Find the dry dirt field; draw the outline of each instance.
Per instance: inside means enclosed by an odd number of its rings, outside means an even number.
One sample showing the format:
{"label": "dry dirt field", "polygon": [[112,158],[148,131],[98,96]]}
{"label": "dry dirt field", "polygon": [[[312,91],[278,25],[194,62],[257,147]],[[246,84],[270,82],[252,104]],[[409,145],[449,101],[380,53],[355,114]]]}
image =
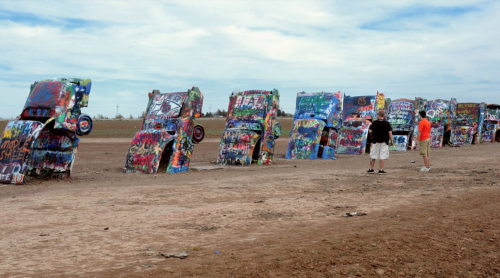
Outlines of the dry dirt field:
{"label": "dry dirt field", "polygon": [[[431,172],[420,173],[421,159],[416,152],[392,152],[386,165],[387,175],[367,175],[368,155],[338,155],[336,160],[285,160],[287,139],[278,140],[274,164],[267,166],[233,167],[203,170],[212,167],[218,148],[218,139],[208,138],[194,148],[191,172],[175,174],[159,173],[155,175],[121,173],[130,138],[94,138],[82,138],[71,181],[31,179],[25,186],[0,185],[0,277],[331,277],[500,277],[500,143],[431,150]],[[166,256],[184,251],[189,255],[183,259]],[[362,216],[341,217],[348,212],[366,213]]]}

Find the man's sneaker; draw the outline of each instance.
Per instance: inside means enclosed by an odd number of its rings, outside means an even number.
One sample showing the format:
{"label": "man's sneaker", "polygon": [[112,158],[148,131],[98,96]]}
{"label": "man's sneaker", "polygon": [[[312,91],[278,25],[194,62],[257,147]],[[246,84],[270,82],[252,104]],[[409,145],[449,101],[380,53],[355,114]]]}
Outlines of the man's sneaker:
{"label": "man's sneaker", "polygon": [[379,169],[378,174],[386,174],[386,171],[384,170],[380,170]]}
{"label": "man's sneaker", "polygon": [[366,172],[369,174],[374,174],[375,173],[373,169],[370,169]]}
{"label": "man's sneaker", "polygon": [[425,166],[419,170],[423,172],[426,171],[428,171],[432,168],[428,167],[425,167]]}

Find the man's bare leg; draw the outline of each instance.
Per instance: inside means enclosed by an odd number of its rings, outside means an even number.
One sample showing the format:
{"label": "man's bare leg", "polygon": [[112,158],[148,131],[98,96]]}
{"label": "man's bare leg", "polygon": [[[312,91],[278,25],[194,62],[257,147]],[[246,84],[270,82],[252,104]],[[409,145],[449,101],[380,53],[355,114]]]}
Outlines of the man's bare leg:
{"label": "man's bare leg", "polygon": [[429,168],[430,166],[430,160],[428,156],[423,156],[424,163],[425,167]]}
{"label": "man's bare leg", "polygon": [[385,160],[381,159],[380,162],[380,170],[383,170],[384,166],[384,164]]}
{"label": "man's bare leg", "polygon": [[374,169],[375,164],[376,160],[377,159],[371,159],[370,169]]}

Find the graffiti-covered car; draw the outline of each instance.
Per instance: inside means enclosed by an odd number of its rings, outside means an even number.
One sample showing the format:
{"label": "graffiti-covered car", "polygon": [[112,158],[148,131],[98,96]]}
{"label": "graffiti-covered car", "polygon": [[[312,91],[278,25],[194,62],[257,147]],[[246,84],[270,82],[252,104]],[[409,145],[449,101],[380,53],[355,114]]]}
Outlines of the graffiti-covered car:
{"label": "graffiti-covered car", "polygon": [[141,130],[134,135],[126,156],[124,172],[158,173],[157,172],[161,164],[166,166],[166,172],[172,173],[183,172],[188,170],[189,165],[193,150],[194,144],[200,143],[204,137],[204,130],[201,125],[195,124],[195,119],[201,117],[203,101],[203,96],[196,86],[186,92],[168,93],[161,93],[158,89],[149,94],[149,100],[143,120]]}
{"label": "graffiti-covered car", "polygon": [[486,110],[486,116],[485,120],[483,124],[483,128],[482,141],[485,142],[493,142],[495,141],[500,142],[500,105],[496,104],[488,104]]}
{"label": "graffiti-covered car", "polygon": [[220,142],[217,163],[227,165],[250,165],[253,161],[259,165],[272,163],[274,153],[275,141],[281,134],[281,126],[276,120],[279,103],[279,91],[275,89],[271,91],[253,90],[240,92],[240,91],[233,92],[230,96],[225,128]]}
{"label": "graffiti-covered car", "polygon": [[297,94],[295,114],[286,155],[286,159],[315,159],[318,157],[325,159],[329,159],[334,158],[337,135],[342,123],[342,111],[343,95],[341,92],[333,93],[311,93],[301,92]]}
{"label": "graffiti-covered car", "polygon": [[[429,100],[417,97],[415,101],[416,102],[418,111],[425,111],[427,118],[431,124],[430,141],[430,147],[434,148],[438,148],[450,142],[451,137],[452,121],[455,117],[457,102],[455,98],[448,100],[439,99]],[[412,140],[412,146],[418,146],[418,126],[420,118],[416,115]]]}
{"label": "graffiti-covered car", "polygon": [[8,183],[23,184],[26,175],[45,176],[50,176],[54,175],[70,177],[79,143],[78,136],[88,135],[92,129],[92,119],[87,115],[81,113],[81,108],[87,107],[91,88],[91,79],[59,78],[32,83],[29,95],[20,116],[15,120],[8,123],[3,133],[0,148],[0,183]]}
{"label": "graffiti-covered car", "polygon": [[414,127],[415,109],[415,104],[414,100],[406,99],[398,99],[396,100],[391,100],[388,105],[387,112],[387,121],[391,124],[394,143],[394,146],[389,146],[389,150],[398,151],[406,151],[410,143],[411,135]]}
{"label": "graffiti-covered car", "polygon": [[482,142],[483,125],[485,116],[486,109],[486,105],[483,101],[483,103],[458,103],[456,107],[456,111],[455,116],[452,120],[451,142],[455,145],[474,144],[478,144]]}
{"label": "graffiti-covered car", "polygon": [[385,98],[384,94],[377,92],[377,95],[360,96],[354,97],[348,96],[344,96],[343,110],[342,115],[342,125],[337,140],[337,154],[362,154],[369,150],[368,134],[368,130],[371,123],[376,117],[378,110],[383,110],[385,106]]}

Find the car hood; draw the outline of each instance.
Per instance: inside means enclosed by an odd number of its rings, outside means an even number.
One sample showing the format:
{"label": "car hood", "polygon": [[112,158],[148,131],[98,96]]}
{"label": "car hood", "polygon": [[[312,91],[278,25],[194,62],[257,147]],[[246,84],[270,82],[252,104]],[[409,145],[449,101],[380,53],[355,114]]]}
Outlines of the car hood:
{"label": "car hood", "polygon": [[124,167],[125,172],[135,172],[156,173],[158,169],[162,153],[166,145],[177,137],[168,133],[166,130],[147,130],[145,131],[140,131],[135,134],[127,153],[125,168]]}
{"label": "car hood", "polygon": [[318,154],[319,144],[321,139],[321,135],[324,128],[326,124],[324,121],[315,119],[298,119],[294,121],[291,132],[287,150],[286,159],[316,159]]}
{"label": "car hood", "polygon": [[219,164],[237,165],[250,165],[252,161],[253,152],[257,143],[260,139],[262,135],[252,130],[232,129],[228,129],[223,133],[219,148],[218,161]]}

